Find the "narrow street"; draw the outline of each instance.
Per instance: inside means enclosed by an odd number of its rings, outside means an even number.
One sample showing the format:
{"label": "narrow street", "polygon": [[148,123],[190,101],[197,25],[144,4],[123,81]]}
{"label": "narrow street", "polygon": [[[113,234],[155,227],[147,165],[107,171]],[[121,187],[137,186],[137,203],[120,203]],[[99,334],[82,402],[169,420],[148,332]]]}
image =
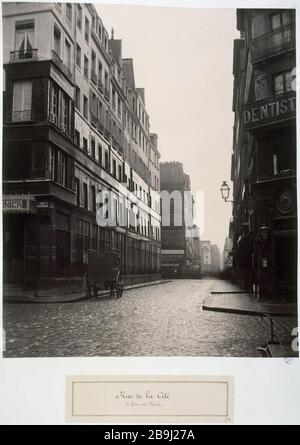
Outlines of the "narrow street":
{"label": "narrow street", "polygon": [[176,280],[164,284],[151,286],[125,292],[121,300],[107,298],[69,303],[35,304],[4,304],[4,324],[6,339],[5,357],[37,357],[104,356],[220,356],[253,357],[259,356],[257,348],[266,342],[268,334],[268,325],[262,323],[258,317],[226,314],[203,311],[202,304],[212,291],[226,289],[227,283],[216,279],[205,279],[201,280]]}

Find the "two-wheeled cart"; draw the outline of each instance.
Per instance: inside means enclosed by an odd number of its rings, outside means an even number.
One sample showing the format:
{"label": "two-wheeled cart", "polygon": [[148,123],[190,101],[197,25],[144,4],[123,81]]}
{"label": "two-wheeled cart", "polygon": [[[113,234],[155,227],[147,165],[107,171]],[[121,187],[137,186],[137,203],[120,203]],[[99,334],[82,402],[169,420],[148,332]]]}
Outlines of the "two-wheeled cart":
{"label": "two-wheeled cart", "polygon": [[87,298],[97,297],[100,290],[109,290],[111,296],[115,296],[118,298],[122,297],[124,284],[124,279],[122,275],[120,255],[118,252],[110,251],[105,251],[103,252],[94,252],[89,255],[89,260],[88,271],[84,275],[84,286]]}

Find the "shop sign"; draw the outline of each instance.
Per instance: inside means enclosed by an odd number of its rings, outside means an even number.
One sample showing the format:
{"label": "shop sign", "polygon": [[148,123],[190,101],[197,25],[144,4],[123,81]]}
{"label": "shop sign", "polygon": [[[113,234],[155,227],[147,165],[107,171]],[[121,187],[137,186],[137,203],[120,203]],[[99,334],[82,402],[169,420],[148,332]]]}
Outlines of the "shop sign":
{"label": "shop sign", "polygon": [[32,213],[36,213],[36,203],[35,199],[32,195],[26,194],[19,194],[21,195],[14,194],[9,195],[3,195],[3,205],[2,203],[4,213],[13,214]]}
{"label": "shop sign", "polygon": [[254,105],[245,105],[243,112],[243,119],[244,129],[249,129],[261,126],[266,124],[266,123],[275,121],[279,119],[283,119],[291,116],[295,116],[296,106],[296,96],[294,95],[289,96],[289,98],[286,94],[283,98],[277,100],[274,98],[262,101]]}

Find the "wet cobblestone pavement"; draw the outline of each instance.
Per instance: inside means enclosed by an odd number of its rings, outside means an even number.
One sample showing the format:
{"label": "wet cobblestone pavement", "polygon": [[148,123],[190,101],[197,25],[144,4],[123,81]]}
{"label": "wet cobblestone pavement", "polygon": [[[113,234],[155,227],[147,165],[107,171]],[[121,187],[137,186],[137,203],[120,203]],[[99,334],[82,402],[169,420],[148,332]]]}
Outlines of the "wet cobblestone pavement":
{"label": "wet cobblestone pavement", "polygon": [[268,337],[268,325],[256,317],[202,311],[202,302],[209,296],[211,291],[222,289],[227,283],[213,279],[204,280],[177,280],[161,285],[152,286],[124,292],[123,299],[108,299],[88,300],[70,303],[50,304],[5,304],[3,309],[6,346],[5,357],[47,357],[96,356],[219,356],[260,357],[257,347],[264,344]]}

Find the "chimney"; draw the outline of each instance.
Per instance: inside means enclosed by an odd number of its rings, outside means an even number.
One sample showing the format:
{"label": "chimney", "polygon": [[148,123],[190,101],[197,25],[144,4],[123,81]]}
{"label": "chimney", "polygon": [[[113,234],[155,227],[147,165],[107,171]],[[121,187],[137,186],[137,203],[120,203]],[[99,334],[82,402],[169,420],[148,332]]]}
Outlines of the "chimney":
{"label": "chimney", "polygon": [[112,28],[111,31],[111,40],[115,39],[114,38],[114,28]]}

